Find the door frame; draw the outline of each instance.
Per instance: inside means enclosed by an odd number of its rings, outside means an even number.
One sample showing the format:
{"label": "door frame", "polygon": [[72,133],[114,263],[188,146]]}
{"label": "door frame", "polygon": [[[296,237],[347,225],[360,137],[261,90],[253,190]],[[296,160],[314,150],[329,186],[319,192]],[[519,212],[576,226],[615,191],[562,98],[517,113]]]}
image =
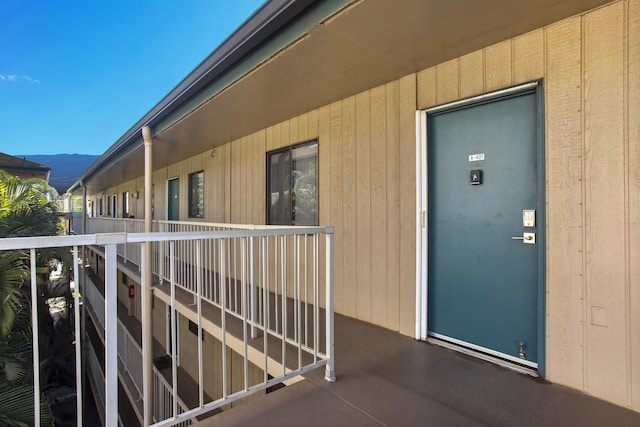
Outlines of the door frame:
{"label": "door frame", "polygon": [[538,276],[537,295],[537,357],[538,363],[537,374],[544,379],[546,372],[546,203],[545,140],[543,80],[526,83],[421,110],[416,111],[416,296],[415,319],[415,339],[426,341],[428,337],[427,311],[428,307],[428,238],[428,191],[429,187],[428,176],[428,162],[429,148],[427,134],[427,117],[431,114],[475,104],[487,103],[528,92],[535,92],[537,121],[536,126],[537,184],[537,239],[538,259],[537,272]]}
{"label": "door frame", "polygon": [[165,207],[166,211],[166,214],[165,219],[166,217],[168,221],[169,219],[169,210],[170,212],[169,206],[171,201],[170,200],[169,195],[170,197],[169,191],[170,193],[169,187],[170,189],[170,181],[177,180],[178,180],[178,217],[180,217],[179,213],[180,207],[180,176],[175,176],[167,179],[166,192],[166,203]]}

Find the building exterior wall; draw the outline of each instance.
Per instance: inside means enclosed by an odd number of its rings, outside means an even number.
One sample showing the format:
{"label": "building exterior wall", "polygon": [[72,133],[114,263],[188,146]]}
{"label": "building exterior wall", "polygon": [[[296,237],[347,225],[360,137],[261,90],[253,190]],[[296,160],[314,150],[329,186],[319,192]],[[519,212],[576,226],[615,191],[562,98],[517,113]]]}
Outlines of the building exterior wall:
{"label": "building exterior wall", "polygon": [[[266,152],[316,138],[319,142],[320,225],[335,225],[335,311],[413,336],[415,317],[415,237],[416,215],[415,110],[542,78],[544,86],[545,111],[547,245],[546,316],[547,379],[640,411],[640,262],[640,130],[640,0],[622,0],[418,72],[301,115],[176,164],[159,167],[154,174],[154,218],[166,219],[166,179],[180,176],[181,218],[187,221],[188,173],[205,170],[205,222],[265,223]],[[134,181],[141,192],[138,213],[142,212],[141,178]]]}
{"label": "building exterior wall", "polygon": [[568,385],[640,411],[640,277],[637,260],[639,255],[640,177],[638,170],[640,143],[639,85],[640,77],[640,1],[620,1],[422,71],[417,74],[419,109],[536,79],[544,79],[546,143],[547,239],[547,379]]}

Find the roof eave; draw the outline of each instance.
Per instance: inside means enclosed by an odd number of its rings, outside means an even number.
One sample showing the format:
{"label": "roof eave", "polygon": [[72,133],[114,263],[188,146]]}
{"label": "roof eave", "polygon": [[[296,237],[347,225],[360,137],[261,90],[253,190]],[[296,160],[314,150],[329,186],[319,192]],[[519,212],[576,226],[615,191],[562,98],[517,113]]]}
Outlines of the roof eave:
{"label": "roof eave", "polygon": [[178,108],[187,100],[281,28],[302,11],[317,0],[272,0],[266,2],[168,94],[141,119],[132,127],[86,170],[66,192],[72,193],[79,189],[90,178],[103,167],[123,153],[134,151],[142,145],[142,139],[140,131],[144,125],[152,127],[166,116]]}

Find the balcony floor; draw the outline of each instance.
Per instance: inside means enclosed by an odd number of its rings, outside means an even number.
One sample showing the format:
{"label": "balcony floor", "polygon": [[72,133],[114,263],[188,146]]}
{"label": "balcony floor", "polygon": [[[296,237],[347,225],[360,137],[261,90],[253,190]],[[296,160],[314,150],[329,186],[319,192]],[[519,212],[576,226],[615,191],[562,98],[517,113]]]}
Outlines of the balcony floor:
{"label": "balcony floor", "polygon": [[335,344],[337,381],[333,383],[325,382],[323,370],[312,371],[304,380],[205,420],[201,424],[205,426],[373,426],[377,425],[396,426],[430,425],[439,426],[541,426],[564,425],[597,426],[609,425],[622,426],[640,426],[640,414],[559,385],[553,384],[439,347],[412,339],[372,325],[337,315]]}

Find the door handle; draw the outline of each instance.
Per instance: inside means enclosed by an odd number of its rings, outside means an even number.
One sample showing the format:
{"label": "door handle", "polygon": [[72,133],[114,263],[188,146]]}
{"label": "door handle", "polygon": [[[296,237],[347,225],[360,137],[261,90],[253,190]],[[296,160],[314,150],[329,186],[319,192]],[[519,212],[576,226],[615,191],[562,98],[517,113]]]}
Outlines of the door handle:
{"label": "door handle", "polygon": [[521,240],[526,244],[535,244],[536,240],[535,237],[536,237],[535,233],[527,232],[526,232],[522,234],[524,235],[522,236],[514,236],[513,235],[512,240]]}

